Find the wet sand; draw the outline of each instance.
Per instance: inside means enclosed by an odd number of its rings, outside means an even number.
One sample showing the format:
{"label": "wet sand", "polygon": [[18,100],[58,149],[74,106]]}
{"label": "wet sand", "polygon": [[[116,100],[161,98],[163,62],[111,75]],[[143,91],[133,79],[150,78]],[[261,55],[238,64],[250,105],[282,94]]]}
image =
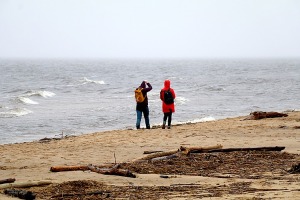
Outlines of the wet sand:
{"label": "wet sand", "polygon": [[[50,172],[50,166],[73,165],[100,165],[108,163],[116,163],[129,162],[142,156],[144,151],[156,150],[159,151],[168,151],[177,149],[181,146],[197,146],[204,147],[220,144],[225,148],[284,146],[284,152],[296,154],[300,154],[300,112],[288,112],[288,117],[273,118],[269,118],[257,120],[243,120],[248,116],[243,116],[235,118],[230,118],[214,121],[191,124],[187,124],[174,126],[170,129],[166,129],[156,128],[148,130],[144,129],[136,130],[120,130],[92,133],[74,137],[68,137],[57,140],[39,141],[24,143],[0,145],[0,169],[1,179],[14,178],[19,182],[48,180],[54,183],[60,183],[68,181],[83,180],[93,180],[117,186],[135,185],[144,186],[168,186],[172,184],[190,184],[197,183],[213,185],[230,183],[243,180],[216,178],[197,176],[182,176],[172,179],[161,179],[158,174],[139,174],[135,179],[124,177],[103,175],[88,171]],[[251,180],[253,188],[266,188],[266,182],[268,182],[267,187],[272,188],[277,188],[277,191],[265,192],[263,198],[280,199],[300,199],[300,175],[296,174],[297,182],[279,181],[267,181],[262,179]],[[227,195],[219,198],[222,199],[233,199],[241,197],[250,198],[259,197],[258,193],[248,194],[242,195]],[[0,199],[13,199],[4,195],[1,190]],[[281,190],[289,188],[288,192]]]}

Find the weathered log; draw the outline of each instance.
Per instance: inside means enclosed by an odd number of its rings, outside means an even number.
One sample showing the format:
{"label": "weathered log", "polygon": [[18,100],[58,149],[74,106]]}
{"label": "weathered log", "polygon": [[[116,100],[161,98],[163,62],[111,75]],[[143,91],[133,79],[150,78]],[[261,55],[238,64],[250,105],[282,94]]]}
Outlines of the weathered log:
{"label": "weathered log", "polygon": [[15,182],[16,179],[14,178],[10,178],[6,179],[0,180],[0,184],[8,183],[12,183]]}
{"label": "weathered log", "polygon": [[249,116],[243,120],[255,120],[267,118],[285,117],[289,116],[288,115],[288,114],[276,112],[269,112],[257,111],[253,111],[255,112],[251,112]]}
{"label": "weathered log", "polygon": [[215,145],[217,146],[201,147],[180,147],[179,149],[175,150],[173,150],[165,152],[160,152],[147,155],[136,159],[132,160],[132,162],[136,162],[140,161],[151,160],[155,158],[164,157],[179,153],[182,153],[186,155],[189,154],[190,151],[194,149],[198,150],[201,149],[203,150],[216,149],[222,148],[222,145]]}
{"label": "weathered log", "polygon": [[203,150],[194,150],[189,153],[205,153],[222,152],[226,152],[243,151],[281,151],[286,148],[284,147],[274,146],[276,147],[262,147],[246,148],[231,148],[219,149]]}
{"label": "weathered log", "polygon": [[158,161],[172,159],[178,157],[177,153],[175,154],[174,154],[167,156],[159,157],[151,159],[151,161]]}
{"label": "weathered log", "polygon": [[111,168],[100,168],[96,166],[94,166],[91,164],[89,165],[88,166],[88,167],[91,171],[102,174],[107,175],[114,175],[123,176],[127,177],[136,178],[136,175],[131,172],[131,171],[123,169],[118,169],[119,164]]}
{"label": "weathered log", "polygon": [[34,200],[36,196],[36,194],[34,194],[34,193],[30,191],[20,190],[11,189],[7,189],[3,192],[7,195],[20,198],[21,199],[30,200]]}
{"label": "weathered log", "polygon": [[70,171],[84,171],[89,170],[88,166],[82,166],[78,165],[80,166],[52,166],[50,169],[51,172],[55,172]]}
{"label": "weathered log", "polygon": [[162,152],[164,151],[160,151],[156,150],[157,151],[154,150],[152,151],[144,151],[143,155],[144,154],[150,154]]}
{"label": "weathered log", "polygon": [[146,160],[150,160],[154,158],[160,157],[167,156],[174,154],[175,154],[180,150],[176,149],[178,150],[174,150],[166,152],[160,152],[151,154],[132,160],[132,162],[136,162]]}
{"label": "weathered log", "polygon": [[53,183],[50,181],[30,181],[28,182],[12,183],[8,183],[0,185],[0,189],[13,188],[24,188],[38,186],[43,186],[48,185]]}
{"label": "weathered log", "polygon": [[[80,165],[76,166],[52,166],[50,169],[51,172],[55,172],[72,171],[83,171],[90,170],[88,166],[89,165]],[[113,164],[105,164],[103,165],[95,165],[99,168],[107,168],[112,167],[115,165]]]}
{"label": "weathered log", "polygon": [[218,144],[218,145],[206,147],[185,147],[181,146],[180,149],[180,150],[183,154],[188,155],[192,152],[198,152],[212,150],[222,149],[222,145]]}

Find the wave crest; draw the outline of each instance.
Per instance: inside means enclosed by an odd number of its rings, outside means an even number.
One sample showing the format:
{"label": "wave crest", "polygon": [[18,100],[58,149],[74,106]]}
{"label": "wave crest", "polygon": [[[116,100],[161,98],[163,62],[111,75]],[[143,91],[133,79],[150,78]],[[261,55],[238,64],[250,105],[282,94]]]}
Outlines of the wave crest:
{"label": "wave crest", "polygon": [[185,103],[189,101],[190,100],[184,97],[176,97],[175,100],[176,105],[180,105],[187,104]]}
{"label": "wave crest", "polygon": [[30,97],[31,96],[40,96],[46,98],[55,96],[56,94],[52,92],[48,91],[40,90],[42,91],[30,91],[26,92],[26,96]]}
{"label": "wave crest", "polygon": [[14,108],[16,109],[12,109],[5,112],[0,112],[0,118],[10,118],[23,116],[28,114],[33,113],[32,111],[25,108]]}
{"label": "wave crest", "polygon": [[40,104],[38,102],[34,101],[29,98],[25,97],[18,97],[18,100],[22,102],[22,103],[29,104]]}
{"label": "wave crest", "polygon": [[84,78],[84,83],[83,84],[91,83],[100,84],[101,85],[105,84],[105,82],[101,80],[99,81],[92,80],[85,77]]}

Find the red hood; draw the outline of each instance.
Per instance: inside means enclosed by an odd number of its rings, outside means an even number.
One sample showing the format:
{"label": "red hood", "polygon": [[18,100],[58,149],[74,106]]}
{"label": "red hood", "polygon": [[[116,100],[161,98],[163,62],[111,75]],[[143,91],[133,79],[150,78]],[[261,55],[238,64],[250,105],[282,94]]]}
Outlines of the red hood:
{"label": "red hood", "polygon": [[170,87],[170,83],[171,85],[170,80],[166,79],[168,80],[165,80],[164,84],[164,88],[167,89],[171,88]]}

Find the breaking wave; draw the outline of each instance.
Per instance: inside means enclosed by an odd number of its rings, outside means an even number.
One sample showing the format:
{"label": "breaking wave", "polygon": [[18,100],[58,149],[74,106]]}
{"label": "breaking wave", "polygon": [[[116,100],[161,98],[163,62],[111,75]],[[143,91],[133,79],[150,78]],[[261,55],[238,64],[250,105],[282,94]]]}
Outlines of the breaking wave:
{"label": "breaking wave", "polygon": [[29,98],[25,97],[18,97],[18,100],[23,103],[28,104],[40,104],[38,102],[34,101]]}
{"label": "breaking wave", "polygon": [[28,114],[33,113],[32,111],[25,108],[14,108],[16,109],[12,109],[5,112],[0,112],[0,118],[10,118],[23,116]]}
{"label": "breaking wave", "polygon": [[29,96],[27,97],[34,96],[40,96],[46,98],[55,96],[56,94],[52,92],[48,91],[40,90],[42,91],[29,91],[25,93],[25,96]]}
{"label": "breaking wave", "polygon": [[184,97],[176,97],[175,100],[175,104],[178,105],[182,105],[187,103],[185,102],[187,102],[190,100]]}
{"label": "breaking wave", "polygon": [[191,124],[202,122],[213,121],[217,120],[213,117],[205,117],[203,118],[198,118],[191,120],[190,120],[183,122],[179,122],[175,124],[186,124],[193,123]]}
{"label": "breaking wave", "polygon": [[85,77],[84,76],[83,84],[91,83],[98,84],[102,85],[106,83],[105,82],[101,80],[99,81],[91,80]]}

